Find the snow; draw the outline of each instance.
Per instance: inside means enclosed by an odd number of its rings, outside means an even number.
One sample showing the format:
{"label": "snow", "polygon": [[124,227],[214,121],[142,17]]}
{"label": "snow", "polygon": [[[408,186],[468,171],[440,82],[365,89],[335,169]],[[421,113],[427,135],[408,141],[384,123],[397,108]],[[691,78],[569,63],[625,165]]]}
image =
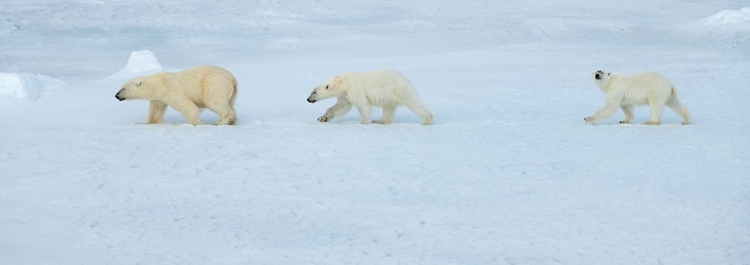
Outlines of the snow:
{"label": "snow", "polygon": [[161,72],[165,70],[158,60],[153,52],[149,50],[142,50],[138,51],[133,51],[128,58],[126,66],[117,72],[99,81],[99,82],[112,83],[123,82],[133,77],[147,75]]}
{"label": "snow", "polygon": [[149,50],[133,51],[129,57],[128,61],[124,70],[128,70],[134,75],[141,74],[154,71],[158,72],[163,71],[163,68],[156,58],[153,52]]}
{"label": "snow", "polygon": [[724,10],[702,20],[705,25],[716,28],[723,28],[729,30],[743,30],[745,31],[750,30],[750,7],[744,7],[738,10]]}
{"label": "snow", "polygon": [[41,91],[43,89],[41,83],[38,78],[31,74],[0,73],[0,98],[9,99],[18,99],[33,100],[38,98]]}
{"label": "snow", "polygon": [[5,102],[32,101],[38,99],[43,91],[49,89],[58,89],[65,84],[64,82],[50,77],[37,74],[25,73],[0,73],[0,103]]}
{"label": "snow", "polygon": [[[747,118],[750,96],[750,44],[740,15],[749,7],[735,1],[634,0],[603,5],[580,0],[551,2],[507,1],[250,1],[71,1],[31,0],[0,3],[0,69],[0,100],[0,112],[0,264],[750,264],[750,125]],[[156,71],[184,69],[209,63],[227,68],[239,79],[238,126],[214,126],[219,117],[205,110],[202,126],[189,126],[178,112],[168,110],[163,125],[145,125],[148,101],[119,102],[113,97],[126,79]],[[360,125],[356,110],[325,125],[315,121],[335,100],[309,104],[305,100],[314,86],[342,72],[395,68],[411,79],[424,103],[435,114],[435,126],[421,126],[419,118],[401,107],[392,126]],[[625,75],[649,70],[663,73],[676,85],[681,101],[692,111],[694,124],[682,127],[679,116],[665,109],[662,126],[620,125],[621,113],[594,127],[582,121],[604,104],[604,96],[588,75],[598,68]],[[635,112],[636,123],[648,120],[648,108],[639,106]],[[720,16],[724,22],[696,25]]]}

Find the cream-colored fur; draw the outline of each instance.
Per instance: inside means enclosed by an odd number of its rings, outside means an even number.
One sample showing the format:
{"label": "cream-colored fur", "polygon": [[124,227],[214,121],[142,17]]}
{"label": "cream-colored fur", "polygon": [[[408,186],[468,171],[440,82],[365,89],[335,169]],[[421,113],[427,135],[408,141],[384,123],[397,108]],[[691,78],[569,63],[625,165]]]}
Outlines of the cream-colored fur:
{"label": "cream-colored fur", "polygon": [[660,74],[652,72],[646,72],[628,76],[624,76],[616,75],[605,71],[599,70],[591,73],[596,84],[607,96],[606,104],[592,116],[589,116],[584,119],[588,124],[595,124],[601,120],[609,117],[616,113],[618,108],[622,109],[625,115],[625,119],[619,122],[625,124],[633,122],[633,113],[634,105],[649,105],[651,112],[649,121],[643,124],[650,125],[659,125],[661,121],[663,106],[667,106],[684,119],[682,124],[686,125],[690,123],[690,114],[687,108],[681,104],[677,98],[676,91],[672,83],[665,77]]}
{"label": "cream-colored fur", "polygon": [[371,106],[379,106],[383,108],[382,119],[371,121],[380,124],[389,124],[393,122],[396,108],[402,104],[423,119],[423,125],[429,125],[433,123],[433,116],[421,103],[410,81],[404,75],[392,70],[379,70],[379,71],[343,74],[325,82],[314,89],[306,101],[312,103],[332,97],[337,97],[337,103],[327,110],[325,114],[317,119],[321,122],[326,122],[334,118],[346,114],[354,106],[359,111],[362,124],[370,124]]}
{"label": "cream-colored fur", "polygon": [[120,101],[132,99],[143,99],[151,101],[146,124],[162,123],[167,105],[181,113],[190,124],[197,125],[201,123],[200,118],[203,108],[207,108],[221,116],[218,125],[234,125],[237,119],[234,109],[234,104],[237,94],[237,82],[235,78],[229,71],[217,66],[203,66],[175,73],[164,72],[147,76],[134,78],[126,82],[115,96]]}

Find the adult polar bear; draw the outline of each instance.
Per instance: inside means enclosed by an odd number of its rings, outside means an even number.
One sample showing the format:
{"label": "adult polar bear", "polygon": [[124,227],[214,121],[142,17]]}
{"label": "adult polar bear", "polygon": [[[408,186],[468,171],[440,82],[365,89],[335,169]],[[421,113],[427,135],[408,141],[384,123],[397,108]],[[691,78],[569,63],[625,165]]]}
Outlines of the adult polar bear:
{"label": "adult polar bear", "polygon": [[371,121],[380,124],[389,124],[393,122],[396,108],[402,104],[423,119],[422,125],[429,125],[433,123],[433,116],[421,103],[410,81],[404,75],[392,70],[378,70],[378,71],[355,73],[347,73],[333,78],[314,88],[307,100],[311,103],[337,96],[337,103],[327,110],[325,114],[317,119],[321,122],[326,122],[336,117],[347,113],[352,106],[356,107],[361,117],[361,124],[370,124],[371,106],[381,106],[383,110],[382,119]]}
{"label": "adult polar bear", "polygon": [[652,72],[646,72],[628,76],[615,75],[609,72],[599,70],[591,73],[596,84],[607,96],[606,105],[592,116],[584,118],[587,123],[594,124],[600,120],[609,117],[615,113],[619,107],[625,113],[625,119],[619,123],[631,123],[633,119],[633,105],[649,105],[651,110],[650,120],[643,124],[650,125],[660,125],[663,107],[666,105],[683,118],[683,125],[690,124],[690,114],[687,108],[681,104],[677,98],[676,91],[673,84],[666,78],[660,74]]}
{"label": "adult polar bear", "polygon": [[133,78],[125,83],[115,96],[120,101],[132,99],[143,99],[150,100],[147,124],[162,123],[167,104],[182,114],[191,125],[201,124],[200,117],[203,108],[207,108],[220,115],[219,125],[234,125],[237,119],[234,108],[234,104],[237,94],[237,82],[235,77],[228,71],[219,66],[202,66],[179,72],[173,73],[164,72],[142,77]]}

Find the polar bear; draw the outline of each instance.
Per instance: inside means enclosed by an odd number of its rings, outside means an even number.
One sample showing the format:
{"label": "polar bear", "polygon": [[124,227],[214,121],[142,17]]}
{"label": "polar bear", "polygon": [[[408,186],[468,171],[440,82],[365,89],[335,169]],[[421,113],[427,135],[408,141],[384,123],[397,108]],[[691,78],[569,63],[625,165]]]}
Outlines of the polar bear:
{"label": "polar bear", "polygon": [[182,114],[190,124],[197,125],[201,123],[200,118],[203,108],[207,108],[221,116],[218,125],[234,125],[237,119],[234,108],[234,104],[237,94],[237,82],[234,76],[228,71],[220,67],[208,65],[173,73],[163,72],[147,76],[134,78],[126,82],[114,97],[120,101],[134,99],[140,99],[151,100],[146,124],[162,123],[167,104]]}
{"label": "polar bear", "polygon": [[606,104],[592,116],[584,118],[587,123],[594,124],[600,120],[609,117],[615,113],[619,107],[625,113],[625,119],[619,122],[623,124],[628,124],[632,122],[633,118],[633,105],[649,105],[651,112],[649,121],[644,123],[647,125],[659,125],[661,122],[662,110],[665,105],[682,117],[684,126],[691,122],[689,110],[678,101],[674,86],[667,78],[660,74],[652,72],[646,72],[628,76],[617,75],[601,70],[590,73],[595,83],[607,96]]}
{"label": "polar bear", "polygon": [[329,80],[314,88],[306,101],[312,103],[332,97],[337,97],[337,103],[326,111],[317,121],[326,122],[338,116],[346,114],[353,106],[357,108],[361,118],[361,124],[367,124],[371,123],[370,117],[371,113],[371,106],[379,106],[383,108],[382,119],[371,121],[380,124],[389,124],[393,122],[396,108],[401,105],[405,106],[421,118],[423,126],[433,124],[433,117],[430,111],[425,108],[420,101],[410,81],[400,73],[392,70],[378,70],[378,71],[354,73],[346,73]]}

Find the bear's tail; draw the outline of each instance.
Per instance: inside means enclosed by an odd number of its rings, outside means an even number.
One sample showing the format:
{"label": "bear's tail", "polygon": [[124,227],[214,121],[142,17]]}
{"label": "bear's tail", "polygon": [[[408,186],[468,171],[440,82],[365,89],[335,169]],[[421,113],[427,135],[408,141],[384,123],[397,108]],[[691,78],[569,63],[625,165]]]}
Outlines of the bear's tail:
{"label": "bear's tail", "polygon": [[233,88],[232,95],[230,99],[230,104],[233,108],[235,103],[237,95],[238,85],[237,80],[233,78],[232,80],[232,84]]}

